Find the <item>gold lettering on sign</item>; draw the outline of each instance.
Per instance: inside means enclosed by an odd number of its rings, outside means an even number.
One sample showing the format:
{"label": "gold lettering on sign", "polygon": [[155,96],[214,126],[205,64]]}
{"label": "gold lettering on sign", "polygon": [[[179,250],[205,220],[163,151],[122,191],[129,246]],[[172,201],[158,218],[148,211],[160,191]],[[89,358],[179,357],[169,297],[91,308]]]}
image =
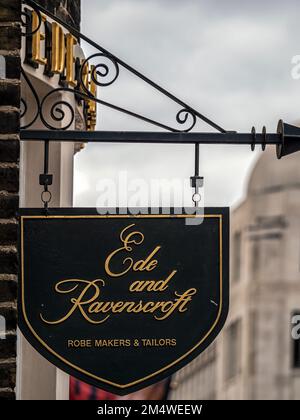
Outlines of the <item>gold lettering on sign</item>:
{"label": "gold lettering on sign", "polygon": [[82,82],[83,86],[80,85],[80,90],[82,93],[86,93],[85,89],[89,90],[89,75],[90,71],[88,62],[85,62],[85,60],[81,60],[82,72]]}
{"label": "gold lettering on sign", "polygon": [[133,224],[127,227],[122,231],[120,235],[120,239],[123,244],[123,246],[117,249],[110,254],[107,258],[105,262],[105,270],[108,275],[112,277],[122,277],[132,269],[136,272],[139,271],[152,271],[158,266],[158,262],[155,258],[153,261],[153,257],[158,253],[161,248],[162,247],[158,246],[147,256],[145,260],[141,260],[134,263],[134,261],[131,257],[127,257],[123,259],[122,263],[126,268],[122,271],[118,273],[114,273],[111,268],[111,263],[114,258],[119,254],[123,255],[124,254],[131,253],[133,250],[133,245],[141,245],[144,241],[144,236],[141,232],[135,231],[128,233],[128,235],[124,237],[124,234],[131,228],[136,225]]}
{"label": "gold lettering on sign", "polygon": [[65,54],[66,56],[65,47],[65,38],[63,30],[61,26],[60,26],[56,23],[52,23],[52,56],[51,71],[56,74],[60,74],[64,71],[65,65]]}
{"label": "gold lettering on sign", "polygon": [[[158,321],[164,321],[176,313],[179,314],[185,313],[194,296],[197,292],[197,288],[190,288],[182,292],[174,291],[173,297],[166,300],[159,300],[155,299],[147,301],[139,300],[117,301],[111,301],[105,298],[104,288],[109,288],[109,283],[117,278],[121,278],[130,273],[147,273],[154,272],[158,265],[158,260],[155,258],[162,249],[162,246],[156,246],[152,251],[145,253],[145,259],[136,260],[131,256],[137,246],[141,246],[145,241],[145,237],[143,233],[135,229],[135,224],[131,224],[121,231],[119,238],[122,244],[122,246],[111,252],[105,260],[104,269],[110,280],[98,279],[94,280],[70,279],[59,281],[55,286],[55,292],[60,295],[66,295],[68,304],[66,312],[59,318],[55,320],[49,320],[43,314],[39,314],[43,322],[50,325],[57,325],[65,322],[75,313],[79,312],[84,319],[89,323],[94,324],[101,324],[107,321],[111,316],[124,313],[131,314],[150,314]],[[163,279],[155,280],[138,280],[131,283],[128,290],[134,296],[144,292],[148,292],[150,297],[152,292],[157,295],[162,293],[169,289],[178,271],[173,269],[170,274]],[[116,271],[113,266],[124,267]]]}
{"label": "gold lettering on sign", "polygon": [[[32,60],[37,63],[39,64],[46,65],[47,63],[47,59],[43,57],[41,57],[41,42],[45,40],[45,34],[41,33],[41,29],[40,28],[33,34],[32,39]],[[32,31],[34,32],[39,25],[39,18],[37,13],[33,11],[32,18]],[[46,16],[42,14],[41,13],[41,18],[43,22],[46,22]]]}
{"label": "gold lettering on sign", "polygon": [[67,33],[66,38],[66,83],[70,86],[75,87],[77,86],[77,82],[75,79],[75,70],[74,47],[77,43],[77,42],[76,38],[72,35]]}
{"label": "gold lettering on sign", "polygon": [[176,275],[177,271],[175,269],[167,278],[166,280],[157,281],[153,280],[143,281],[136,281],[130,286],[129,290],[132,292],[141,292],[145,291],[152,292],[160,292],[164,291],[168,288],[168,284],[172,278]]}
{"label": "gold lettering on sign", "polygon": [[[97,103],[93,100],[92,99],[87,101],[88,119],[88,127],[87,127],[89,131],[93,131],[95,128],[97,120]],[[97,98],[97,77],[96,68],[93,64],[89,72],[89,67],[87,67],[87,72],[88,76],[90,73],[90,80],[88,83],[88,88],[93,98]],[[84,85],[87,86],[85,85],[85,81],[84,80]]]}

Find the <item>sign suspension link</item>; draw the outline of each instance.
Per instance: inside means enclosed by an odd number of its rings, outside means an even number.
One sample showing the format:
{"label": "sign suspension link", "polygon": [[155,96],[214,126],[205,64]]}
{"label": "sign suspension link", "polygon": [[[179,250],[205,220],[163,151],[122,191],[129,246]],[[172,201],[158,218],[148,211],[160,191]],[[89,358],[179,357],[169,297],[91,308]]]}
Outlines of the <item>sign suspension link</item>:
{"label": "sign suspension link", "polygon": [[199,192],[200,188],[203,188],[204,184],[204,177],[200,176],[200,144],[196,142],[195,147],[195,175],[190,178],[191,182],[191,186],[195,191],[192,198],[192,199],[197,209],[202,198],[200,193]]}
{"label": "sign suspension link", "polygon": [[44,189],[41,194],[41,199],[44,205],[44,210],[45,208],[46,213],[48,213],[48,208],[52,198],[52,194],[49,190],[49,185],[50,187],[53,183],[53,175],[49,173],[49,140],[44,141],[44,173],[40,175],[39,180],[39,184],[44,187]]}

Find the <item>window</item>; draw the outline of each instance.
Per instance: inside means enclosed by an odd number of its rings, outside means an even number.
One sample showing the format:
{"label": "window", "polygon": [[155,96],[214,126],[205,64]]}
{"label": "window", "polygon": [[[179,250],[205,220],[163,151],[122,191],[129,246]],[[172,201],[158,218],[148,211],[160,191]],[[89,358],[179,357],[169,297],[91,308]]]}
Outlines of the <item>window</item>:
{"label": "window", "polygon": [[300,368],[300,309],[299,311],[295,311],[292,316],[292,328],[293,326],[292,333],[292,339],[293,337],[292,344],[292,367],[295,368]]}
{"label": "window", "polygon": [[233,253],[234,251],[233,259],[234,257],[233,264],[233,271],[234,281],[237,282],[240,280],[241,270],[241,232],[235,232],[233,240]]}
{"label": "window", "polygon": [[237,320],[228,327],[226,335],[226,345],[225,358],[226,356],[225,365],[225,374],[226,380],[232,379],[240,372],[241,344],[241,321]]}

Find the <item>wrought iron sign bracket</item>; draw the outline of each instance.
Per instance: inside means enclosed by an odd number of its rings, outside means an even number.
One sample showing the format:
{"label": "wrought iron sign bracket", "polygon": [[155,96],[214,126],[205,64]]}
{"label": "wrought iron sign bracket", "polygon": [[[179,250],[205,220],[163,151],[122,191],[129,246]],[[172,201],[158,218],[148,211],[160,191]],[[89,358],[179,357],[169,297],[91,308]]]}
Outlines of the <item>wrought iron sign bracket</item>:
{"label": "wrought iron sign bracket", "polygon": [[[195,144],[195,174],[191,178],[191,186],[195,192],[193,199],[197,208],[201,198],[199,191],[204,181],[199,172],[199,145],[250,145],[253,152],[258,144],[264,151],[267,145],[275,145],[278,159],[282,157],[300,150],[300,128],[279,121],[277,132],[269,134],[264,126],[260,135],[253,126],[251,133],[239,133],[235,131],[228,131],[166,90],[126,63],[32,0],[23,0],[23,35],[25,39],[25,65],[36,69],[43,65],[45,77],[52,78],[57,75],[58,87],[49,91],[44,97],[40,97],[26,71],[22,69],[23,80],[32,96],[32,103],[29,108],[26,100],[22,97],[21,128],[21,141],[33,141],[44,142],[44,173],[40,175],[40,183],[43,187],[42,200],[47,211],[51,197],[49,187],[53,181],[53,177],[49,172],[49,147],[51,142],[113,143],[188,144]],[[173,126],[101,99],[98,94],[98,90],[103,90],[115,83],[123,72],[127,72],[179,107],[175,119],[178,126]],[[99,105],[127,115],[160,129],[162,131],[95,131],[97,111]],[[80,107],[86,123],[86,131],[69,130],[75,126],[76,112],[75,106],[63,97],[64,94],[74,94],[76,107]],[[75,47],[81,40],[85,42],[96,51],[89,58],[76,57]],[[199,122],[206,123],[213,132],[201,132],[193,131]],[[45,129],[34,130],[36,122]]]}

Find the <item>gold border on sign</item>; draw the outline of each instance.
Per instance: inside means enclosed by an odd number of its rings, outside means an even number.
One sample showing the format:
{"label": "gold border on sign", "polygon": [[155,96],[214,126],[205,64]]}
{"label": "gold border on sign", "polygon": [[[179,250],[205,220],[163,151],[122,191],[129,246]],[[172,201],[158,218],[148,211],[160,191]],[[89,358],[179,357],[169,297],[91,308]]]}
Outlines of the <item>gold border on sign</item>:
{"label": "gold border on sign", "polygon": [[[216,214],[214,215],[104,215],[58,216],[21,216],[21,280],[22,302],[22,310],[25,322],[34,336],[49,352],[72,368],[92,378],[117,388],[124,389],[131,387],[154,377],[177,364],[183,360],[196,350],[209,336],[213,331],[218,323],[222,313],[223,301],[223,232],[223,214]],[[123,219],[130,218],[197,218],[219,218],[219,236],[220,252],[219,256],[220,262],[220,301],[218,314],[214,323],[210,329],[201,340],[186,353],[171,363],[157,371],[131,383],[122,385],[97,376],[77,366],[65,359],[48,346],[37,334],[31,325],[28,319],[25,308],[24,275],[24,220],[33,219],[71,219],[100,218],[104,219],[111,218],[119,218]]]}

